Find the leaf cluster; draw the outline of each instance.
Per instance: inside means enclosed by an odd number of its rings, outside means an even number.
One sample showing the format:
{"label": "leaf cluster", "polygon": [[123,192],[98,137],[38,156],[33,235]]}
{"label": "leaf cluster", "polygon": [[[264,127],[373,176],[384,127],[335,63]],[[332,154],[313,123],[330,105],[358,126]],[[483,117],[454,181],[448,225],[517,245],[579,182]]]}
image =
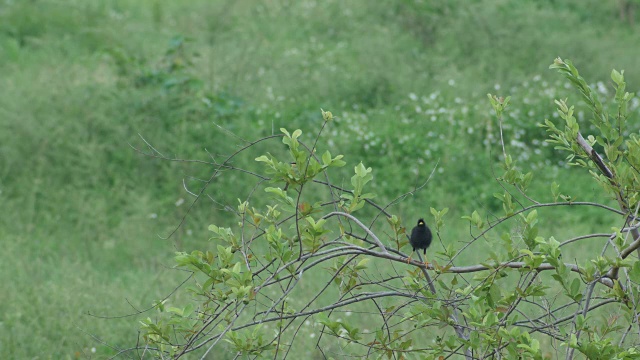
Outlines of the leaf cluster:
{"label": "leaf cluster", "polygon": [[[534,171],[526,171],[510,157],[501,134],[503,174],[494,179],[504,191],[493,195],[502,205],[503,214],[487,214],[477,209],[460,219],[469,226],[469,238],[461,242],[443,237],[443,229],[455,220],[448,218],[449,208],[430,209],[434,237],[443,245],[429,264],[409,260],[408,231],[400,216],[373,201],[375,194],[368,190],[374,180],[374,170],[361,162],[354,166],[349,188],[338,186],[331,179],[331,169],[347,165],[342,155],[333,156],[328,150],[317,157],[318,135],[310,145],[302,141],[302,130],[282,130],[282,142],[288,149],[287,160],[268,153],[254,158],[263,167],[262,175],[251,169],[236,169],[261,181],[237,207],[237,223],[234,227],[210,226],[213,235],[208,249],[176,253],[176,266],[193,273],[193,284],[188,287],[193,299],[184,306],[166,307],[163,301],[156,304],[161,315],[141,323],[146,344],[157,350],[156,355],[178,357],[197,351],[209,352],[225,343],[239,356],[285,358],[294,350],[302,334],[313,334],[314,350],[324,357],[342,356],[401,358],[421,357],[433,359],[458,356],[468,359],[493,358],[548,358],[551,351],[571,359],[576,351],[589,358],[640,359],[635,337],[628,334],[638,329],[640,266],[630,255],[639,247],[636,161],[640,160],[640,140],[625,131],[630,95],[626,92],[623,72],[611,72],[616,87],[616,112],[611,116],[570,62],[557,59],[551,67],[561,72],[577,89],[591,110],[597,134],[583,138],[581,127],[567,101],[557,101],[563,127],[546,120],[544,126],[550,134],[549,141],[567,153],[570,163],[586,169],[609,197],[618,201],[619,211],[606,204],[575,201],[573,196],[561,194],[559,185],[554,182],[549,192],[554,201],[547,204],[530,197],[527,188],[535,180]],[[579,234],[563,242],[540,235],[548,208],[587,206],[617,214],[625,224],[609,234]],[[573,262],[563,257],[565,247],[596,237],[608,238],[602,251]],[[461,255],[483,242],[487,250],[477,264],[461,264]],[[488,97],[502,128],[510,98]],[[272,201],[266,206],[252,205],[252,196],[266,196]],[[335,117],[323,110],[323,130]],[[360,314],[356,319],[346,317],[353,312]],[[272,186],[259,185],[266,179]]]}

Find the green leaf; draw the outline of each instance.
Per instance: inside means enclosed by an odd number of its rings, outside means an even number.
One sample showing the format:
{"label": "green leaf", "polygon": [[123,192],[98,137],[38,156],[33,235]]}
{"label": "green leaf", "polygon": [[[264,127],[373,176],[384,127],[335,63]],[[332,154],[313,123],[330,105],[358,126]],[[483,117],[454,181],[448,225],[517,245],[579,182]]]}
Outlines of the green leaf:
{"label": "green leaf", "polygon": [[580,289],[582,283],[581,282],[578,278],[575,278],[572,282],[570,288],[570,294],[569,294],[574,300],[579,301],[579,300],[582,296]]}
{"label": "green leaf", "polygon": [[526,223],[531,225],[535,224],[535,223],[537,219],[537,210],[533,209],[527,216],[526,219]]}
{"label": "green leaf", "polygon": [[[494,283],[490,288],[489,290],[489,294],[491,299],[491,304],[496,304],[502,297],[502,295],[500,287]],[[494,306],[496,305],[491,305]]]}
{"label": "green leaf", "polygon": [[614,68],[611,73],[611,78],[617,85],[621,85],[624,81],[623,72],[622,73],[617,71]]}
{"label": "green leaf", "polygon": [[322,116],[324,121],[328,122],[333,120],[333,116],[331,112],[329,111],[324,111],[322,108],[321,110]]}
{"label": "green leaf", "polygon": [[322,156],[322,162],[324,166],[328,166],[331,164],[332,160],[330,152],[327,150]]}
{"label": "green leaf", "polygon": [[346,162],[342,160],[341,159],[345,156],[341,155],[339,155],[332,159],[330,166],[335,167],[341,167],[347,164],[346,163]]}
{"label": "green leaf", "polygon": [[168,310],[166,311],[174,313],[180,316],[183,316],[183,312],[184,313],[182,309],[174,307],[170,307],[166,309]]}
{"label": "green leaf", "polygon": [[256,158],[255,157],[255,161],[262,162],[272,163],[272,160],[268,157],[265,155],[263,155]]}
{"label": "green leaf", "polygon": [[628,271],[630,280],[637,284],[640,284],[640,261],[636,261],[633,265],[631,269]]}
{"label": "green leaf", "polygon": [[463,216],[462,219],[464,219],[468,220],[473,224],[479,229],[482,229],[484,225],[483,221],[480,216],[478,212],[474,210],[474,211],[471,216]]}
{"label": "green leaf", "polygon": [[365,258],[358,262],[359,263],[355,266],[354,270],[361,270],[366,269],[367,265],[370,260],[370,258]]}

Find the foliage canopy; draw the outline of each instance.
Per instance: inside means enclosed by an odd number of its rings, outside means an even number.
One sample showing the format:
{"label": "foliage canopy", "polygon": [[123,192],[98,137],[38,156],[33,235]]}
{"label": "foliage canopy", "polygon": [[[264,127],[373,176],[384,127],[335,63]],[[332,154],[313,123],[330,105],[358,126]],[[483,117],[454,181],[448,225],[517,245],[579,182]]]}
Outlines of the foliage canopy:
{"label": "foliage canopy", "polygon": [[[609,112],[569,60],[557,59],[550,65],[573,84],[591,111],[595,133],[586,135],[567,100],[556,100],[562,123],[546,120],[542,125],[551,136],[548,141],[567,154],[568,164],[582,168],[602,189],[602,203],[574,201],[575,196],[560,192],[560,184],[551,184],[552,202],[541,202],[526,193],[535,176],[510,157],[501,134],[502,174],[495,178],[505,191],[494,195],[502,204],[503,214],[473,212],[463,218],[469,225],[469,239],[443,239],[440,231],[453,221],[447,218],[448,209],[430,208],[432,229],[443,250],[427,265],[420,261],[407,262],[407,230],[402,219],[374,201],[375,195],[366,190],[375,172],[361,162],[354,166],[349,185],[337,184],[330,175],[348,162],[348,157],[332,154],[319,140],[321,132],[332,125],[333,113],[322,110],[323,123],[315,138],[303,143],[302,130],[287,131],[249,143],[223,161],[212,163],[215,169],[203,189],[231,170],[257,179],[253,189],[238,189],[238,194],[245,193],[234,211],[239,222],[230,227],[211,225],[210,248],[176,253],[177,266],[191,272],[190,281],[179,290],[189,292],[191,300],[175,306],[167,299],[154,304],[159,313],[141,322],[145,345],[134,350],[177,359],[194,351],[204,356],[220,346],[230,347],[236,354],[257,357],[286,358],[310,326],[320,333],[312,338],[316,351],[326,358],[346,356],[443,359],[457,354],[468,359],[493,358],[544,358],[564,356],[571,360],[578,352],[591,359],[640,359],[638,308],[640,300],[640,264],[634,256],[640,246],[638,185],[640,172],[640,137],[627,131],[629,94],[625,90],[624,71],[610,73],[616,89],[613,110]],[[553,207],[592,207],[619,215],[620,223],[605,234],[577,234],[563,242],[539,235],[539,213]],[[269,152],[254,158],[261,166],[248,169],[234,167],[233,158],[250,153],[258,143],[280,141],[286,146],[286,153]],[[602,251],[576,260],[563,258],[563,249],[593,238],[602,239]],[[485,242],[486,259],[477,264],[460,264],[458,258],[476,242]],[[510,98],[488,95],[501,129]],[[606,205],[610,198],[617,202],[618,208]],[[201,199],[202,190],[194,194],[194,202]],[[397,200],[419,190],[400,195]]]}

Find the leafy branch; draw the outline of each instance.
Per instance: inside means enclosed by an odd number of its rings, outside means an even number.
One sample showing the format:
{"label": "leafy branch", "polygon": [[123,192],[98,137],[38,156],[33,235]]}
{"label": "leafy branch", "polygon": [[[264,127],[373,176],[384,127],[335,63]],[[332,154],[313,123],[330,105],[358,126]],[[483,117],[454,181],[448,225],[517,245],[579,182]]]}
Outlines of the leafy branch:
{"label": "leafy branch", "polygon": [[[149,354],[162,358],[196,354],[203,358],[222,345],[240,356],[286,358],[309,327],[321,330],[314,349],[325,358],[339,356],[406,358],[411,354],[431,358],[445,358],[457,355],[470,359],[493,358],[545,358],[544,348],[566,348],[565,358],[572,359],[576,350],[589,358],[640,359],[637,338],[628,335],[634,327],[640,333],[638,314],[640,267],[631,254],[640,248],[638,182],[640,163],[640,137],[625,133],[630,95],[626,92],[623,72],[612,71],[612,80],[616,85],[615,112],[612,116],[571,63],[557,58],[551,67],[565,76],[577,89],[591,111],[598,134],[584,137],[571,105],[564,99],[556,102],[564,126],[546,120],[544,125],[557,149],[566,152],[568,163],[583,168],[603,190],[603,203],[574,201],[572,196],[561,194],[557,183],[550,188],[554,202],[537,201],[527,193],[535,179],[533,172],[523,172],[510,156],[501,133],[503,175],[495,177],[503,191],[493,196],[502,204],[503,215],[485,215],[476,210],[461,218],[469,228],[469,238],[460,246],[462,239],[443,238],[441,230],[452,222],[449,209],[430,209],[433,227],[444,248],[427,267],[422,260],[408,263],[407,229],[400,216],[389,212],[390,205],[380,206],[366,186],[375,180],[375,171],[359,161],[350,175],[350,187],[334,185],[333,178],[348,161],[344,156],[321,150],[320,133],[334,121],[333,113],[322,111],[323,123],[309,147],[304,143],[302,130],[281,129],[282,134],[250,142],[221,162],[196,162],[212,168],[212,177],[197,191],[186,190],[194,196],[190,209],[203,198],[213,180],[229,171],[258,180],[257,185],[234,207],[238,226],[211,225],[211,244],[207,249],[177,252],[176,265],[193,273],[189,286],[184,288],[190,299],[175,299],[183,305],[169,305],[169,298],[155,304],[157,315],[146,319],[140,324],[145,345],[134,348],[140,358]],[[623,226],[613,226],[610,233],[576,234],[563,241],[540,236],[539,228],[545,225],[545,210],[589,206],[623,218]],[[231,160],[252,151],[257,144],[280,139],[287,151],[250,156],[263,170],[235,165]],[[579,261],[564,260],[563,249],[596,238],[606,239],[602,251]],[[485,260],[475,264],[461,264],[461,254],[471,252],[478,240],[489,244]],[[502,128],[509,99],[488,96]],[[164,156],[147,142],[147,155],[173,161],[188,161]],[[607,199],[616,200],[619,210],[606,204]],[[607,316],[615,316],[620,327],[614,327]],[[356,320],[340,315],[358,312]],[[605,321],[593,320],[604,315]]]}

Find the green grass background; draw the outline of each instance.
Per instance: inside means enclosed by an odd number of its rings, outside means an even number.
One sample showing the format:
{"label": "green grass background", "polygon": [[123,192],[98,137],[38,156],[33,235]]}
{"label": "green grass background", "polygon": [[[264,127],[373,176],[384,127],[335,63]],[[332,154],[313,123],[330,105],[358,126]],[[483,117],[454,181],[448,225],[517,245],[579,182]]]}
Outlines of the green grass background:
{"label": "green grass background", "polygon": [[[554,116],[553,99],[569,97],[576,104],[578,96],[547,68],[556,56],[572,59],[585,77],[605,96],[612,91],[607,77],[612,68],[625,69],[630,92],[640,85],[637,29],[619,19],[617,1],[581,0],[553,1],[298,1],[33,0],[0,2],[0,234],[0,357],[11,359],[52,359],[101,358],[116,354],[115,348],[135,345],[139,318],[125,316],[167,295],[187,275],[171,270],[173,252],[206,246],[208,223],[233,224],[232,217],[214,204],[201,201],[171,239],[163,240],[183,218],[190,200],[181,181],[195,187],[200,183],[188,177],[208,178],[210,167],[151,159],[136,153],[128,144],[144,149],[140,134],[166,156],[205,160],[212,154],[217,160],[236,150],[243,140],[276,133],[280,127],[302,128],[309,143],[321,124],[320,107],[339,117],[323,134],[320,141],[335,154],[344,153],[349,166],[333,181],[348,184],[348,172],[360,161],[375,168],[371,189],[383,205],[426,180],[435,165],[439,164],[426,188],[391,208],[411,225],[418,216],[428,216],[428,207],[451,208],[445,240],[463,240],[468,234],[467,224],[459,218],[475,208],[500,212],[492,194],[499,190],[489,165],[498,163],[497,129],[485,93],[514,96],[504,124],[510,150],[524,168],[536,171],[532,193],[549,202],[549,182],[556,179],[564,190],[583,200],[598,199],[598,188],[578,169],[566,169],[559,154],[543,144],[544,134],[535,124]],[[602,232],[621,224],[600,211],[588,209],[546,210],[541,235],[561,238],[588,231]],[[250,179],[227,172],[208,193],[223,203],[234,205],[255,183]],[[235,163],[257,169],[251,153]],[[572,257],[600,247],[594,240],[593,248],[568,249]],[[283,147],[273,142],[256,150],[277,151]],[[484,260],[482,246],[468,262]],[[103,319],[87,313],[116,318]]]}

